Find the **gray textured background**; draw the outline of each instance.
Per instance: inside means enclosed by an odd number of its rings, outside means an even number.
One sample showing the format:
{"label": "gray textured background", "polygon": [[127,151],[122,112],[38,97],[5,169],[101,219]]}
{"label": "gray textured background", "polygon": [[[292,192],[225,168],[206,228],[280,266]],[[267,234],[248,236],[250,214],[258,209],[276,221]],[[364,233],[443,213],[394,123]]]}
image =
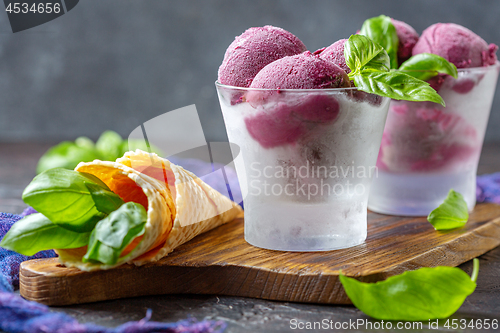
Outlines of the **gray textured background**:
{"label": "gray textured background", "polygon": [[[214,86],[219,66],[226,48],[236,36],[249,27],[270,24],[285,28],[299,37],[310,50],[315,50],[356,32],[365,19],[382,13],[407,22],[420,32],[434,22],[453,22],[464,25],[480,35],[489,43],[500,44],[500,0],[458,0],[392,1],[356,0],[322,1],[318,0],[290,1],[154,0],[82,0],[74,9],[56,20],[23,32],[12,34],[5,11],[0,14],[0,141],[43,140],[73,139],[83,134],[94,139],[105,129],[113,129],[125,136],[142,123],[165,112],[196,103],[208,142],[227,140]],[[500,141],[500,93],[497,89],[487,134],[487,141]]]}

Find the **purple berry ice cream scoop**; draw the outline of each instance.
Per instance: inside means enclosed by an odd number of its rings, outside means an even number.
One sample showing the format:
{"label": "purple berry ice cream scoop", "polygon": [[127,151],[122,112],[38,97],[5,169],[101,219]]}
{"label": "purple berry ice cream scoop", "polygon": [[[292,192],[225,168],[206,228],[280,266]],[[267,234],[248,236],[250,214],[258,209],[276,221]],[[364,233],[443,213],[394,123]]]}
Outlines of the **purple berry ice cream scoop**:
{"label": "purple berry ice cream scoop", "polygon": [[[245,123],[250,135],[265,148],[270,148],[287,144],[294,144],[319,125],[333,122],[337,118],[339,111],[339,103],[333,96],[320,93],[320,89],[350,87],[350,82],[348,76],[340,67],[329,61],[322,59],[318,56],[307,51],[301,54],[282,58],[264,67],[255,77],[250,88],[273,89],[269,91],[251,90],[247,95],[247,100],[256,110],[255,114],[245,119]],[[287,97],[287,93],[282,89],[317,89],[318,93],[305,93]]]}
{"label": "purple berry ice cream scoop", "polygon": [[464,68],[479,67],[493,65],[497,61],[496,52],[498,48],[495,44],[488,44],[479,36],[465,27],[451,23],[437,23],[424,30],[419,40],[413,49],[413,55],[424,53],[432,53],[440,56],[455,64],[457,68]]}
{"label": "purple berry ice cream scoop", "polygon": [[305,45],[295,36],[291,33],[283,29],[268,25],[263,27],[255,27],[247,29],[244,33],[236,37],[225,52],[224,58],[218,72],[218,81],[223,84],[232,86],[243,87],[249,87],[256,74],[263,68],[270,63],[281,58],[301,53],[306,50]]}
{"label": "purple berry ice cream scoop", "polygon": [[330,61],[325,60],[316,54],[307,51],[297,55],[282,58],[264,67],[255,77],[250,87],[253,88],[279,89],[320,89],[350,87],[350,81],[345,71]]}
{"label": "purple berry ice cream scoop", "polygon": [[338,66],[342,69],[348,74],[352,71],[350,69],[346,63],[344,53],[344,46],[347,39],[342,39],[337,41],[331,45],[323,49],[318,50],[313,54],[318,54],[322,59],[327,60],[332,62]]}

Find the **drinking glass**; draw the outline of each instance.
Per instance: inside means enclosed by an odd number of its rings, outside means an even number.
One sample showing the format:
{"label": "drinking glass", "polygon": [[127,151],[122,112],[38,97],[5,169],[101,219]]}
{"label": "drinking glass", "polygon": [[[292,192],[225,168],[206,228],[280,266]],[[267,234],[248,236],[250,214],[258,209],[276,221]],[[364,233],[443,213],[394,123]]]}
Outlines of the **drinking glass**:
{"label": "drinking glass", "polygon": [[394,215],[419,216],[427,215],[444,201],[451,188],[463,195],[469,210],[474,208],[476,201],[476,173],[488,119],[494,95],[500,63],[486,67],[458,69],[458,79],[440,74],[429,81],[445,101],[446,107],[430,102],[391,101],[377,164],[378,174],[374,179],[371,190],[368,207],[375,212]]}
{"label": "drinking glass", "polygon": [[350,247],[363,243],[367,235],[367,199],[372,176],[376,171],[375,166],[390,99],[365,93],[354,88],[324,89],[257,89],[226,86],[216,82],[217,90],[229,140],[239,147],[239,155],[235,159],[235,166],[244,198],[245,215],[244,220],[245,240],[252,245],[267,249],[289,251],[323,251]]}

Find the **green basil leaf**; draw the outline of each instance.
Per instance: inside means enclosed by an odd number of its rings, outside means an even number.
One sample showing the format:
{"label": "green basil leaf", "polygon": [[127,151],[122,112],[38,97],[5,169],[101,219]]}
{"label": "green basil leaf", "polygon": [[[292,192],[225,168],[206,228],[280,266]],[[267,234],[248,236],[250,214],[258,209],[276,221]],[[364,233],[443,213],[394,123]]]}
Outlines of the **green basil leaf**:
{"label": "green basil leaf", "polygon": [[46,217],[40,213],[36,213],[27,216],[13,224],[0,243],[1,247],[29,256],[33,255],[40,251],[52,249],[65,249],[78,248],[87,245],[90,233],[79,233],[68,230],[53,223]]}
{"label": "green basil leaf", "polygon": [[[122,156],[125,152],[129,150],[127,141],[122,140],[121,136],[117,133],[113,131],[104,131],[101,135],[95,145],[88,137],[78,137],[75,142],[65,141],[49,149],[40,159],[37,168],[37,174],[52,168],[61,167],[69,169],[73,169],[81,162],[89,162],[96,159],[113,161]],[[148,151],[146,144],[140,140],[131,140],[131,150],[140,149]],[[161,150],[156,147],[152,146],[152,151],[161,154]]]}
{"label": "green basil leaf", "polygon": [[390,60],[388,55],[384,48],[374,42],[366,36],[358,35],[351,35],[344,45],[344,54],[346,63],[351,70],[349,77],[359,74],[361,70],[377,72],[386,72],[390,70]]}
{"label": "green basil leaf", "polygon": [[67,141],[65,141],[49,149],[39,160],[36,170],[37,174],[50,169],[60,167],[68,169],[74,169],[81,161],[91,161],[100,157],[95,150],[87,145],[80,143],[80,145]]}
{"label": "green basil leaf", "polygon": [[384,48],[377,44],[367,37],[359,35],[352,35],[344,46],[344,53],[347,64],[352,71],[348,75],[350,79],[354,81],[356,87],[360,90],[398,100],[419,101],[431,101],[445,106],[444,101],[438,93],[426,82],[399,71],[389,71],[389,58]]}
{"label": "green basil leaf", "polygon": [[[108,207],[104,202],[103,196],[109,196],[109,201],[113,202],[117,201],[116,195],[99,180],[95,177],[91,175],[61,168],[54,168],[46,171],[36,176],[23,192],[23,200],[54,223],[69,230],[77,232],[84,232],[91,231],[97,222],[106,216],[108,210],[102,207]],[[86,184],[89,183],[103,188],[96,196],[99,200],[99,208],[105,212],[100,211],[97,207],[92,194]]]}
{"label": "green basil leaf", "polygon": [[94,142],[90,139],[88,137],[80,136],[82,137],[78,137],[75,141],[75,144],[80,147],[85,148],[90,150],[94,150],[95,148]]}
{"label": "green basil leaf", "polygon": [[103,132],[96,143],[96,148],[98,152],[101,156],[101,159],[108,161],[114,161],[123,155],[121,149],[121,145],[123,141],[120,135],[113,131],[107,131]]}
{"label": "green basil leaf", "polygon": [[96,184],[86,182],[85,185],[91,195],[97,209],[99,211],[103,213],[108,214],[118,209],[124,202],[120,197],[106,187],[106,188]]}
{"label": "green basil leaf", "polygon": [[87,253],[85,255],[82,259],[82,262],[102,263],[109,265],[114,265],[118,261],[120,253],[119,254],[117,250],[103,244],[97,240],[96,240],[94,231],[92,232],[89,240]]}
{"label": "green basil leaf", "polygon": [[[440,266],[433,268],[421,268],[417,270],[405,272],[376,283],[364,283],[340,274],[339,278],[348,296],[355,306],[369,316],[381,320],[397,320],[418,321],[432,319],[440,319],[448,317],[457,311],[468,295],[472,294],[476,287],[476,283],[463,271],[455,267]],[[478,262],[476,258],[475,267]]]}
{"label": "green basil leaf", "polygon": [[398,71],[386,72],[362,72],[361,73],[352,77],[357,88],[363,91],[398,100],[419,101],[431,101],[445,106],[444,100],[441,97],[429,84],[404,73]]}
{"label": "green basil leaf", "polygon": [[88,246],[88,250],[83,259],[84,262],[99,262],[110,265],[116,264],[123,250],[137,237],[143,234],[145,230],[145,226],[147,219],[147,213],[145,209],[142,205],[132,202],[128,202],[99,222],[96,226],[91,235]]}
{"label": "green basil leaf", "polygon": [[451,189],[448,194],[443,203],[429,214],[427,218],[429,222],[433,225],[436,230],[447,230],[462,227],[465,225],[469,217],[467,204],[461,194]]}
{"label": "green basil leaf", "polygon": [[397,54],[399,42],[395,27],[393,25],[390,17],[381,14],[380,16],[371,18],[364,21],[360,31],[360,34],[368,37],[376,43],[383,47],[387,52],[390,59],[390,68],[394,69],[398,68],[398,61]]}
{"label": "green basil leaf", "polygon": [[444,58],[440,56],[434,54],[426,53],[422,53],[413,56],[403,63],[401,65],[399,69],[404,71],[408,74],[416,78],[424,81],[429,79],[439,74],[447,74],[457,79],[458,75],[456,66],[448,61]]}

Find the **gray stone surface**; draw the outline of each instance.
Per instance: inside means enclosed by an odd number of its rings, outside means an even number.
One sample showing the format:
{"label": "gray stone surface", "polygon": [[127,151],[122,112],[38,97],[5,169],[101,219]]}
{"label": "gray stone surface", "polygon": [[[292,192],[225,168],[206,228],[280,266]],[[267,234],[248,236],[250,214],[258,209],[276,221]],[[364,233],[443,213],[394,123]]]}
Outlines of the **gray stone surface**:
{"label": "gray stone surface", "polygon": [[[196,103],[208,142],[227,140],[214,86],[219,66],[226,48],[236,36],[249,27],[270,24],[282,27],[297,35],[310,50],[315,50],[356,32],[365,19],[382,13],[407,22],[420,32],[434,22],[455,22],[470,28],[489,42],[500,44],[500,30],[497,25],[500,14],[500,2],[496,0],[471,1],[467,0],[374,1],[370,0],[344,1],[314,0],[310,1],[290,0],[273,1],[193,0],[164,0],[148,1],[126,0],[82,0],[74,9],[61,17],[36,28],[13,34],[10,29],[5,11],[0,14],[0,141],[73,139],[83,134],[95,139],[104,129],[113,129],[125,136],[142,123],[165,112]],[[500,132],[495,130],[500,124],[500,98],[498,88],[486,140],[500,141]]]}

